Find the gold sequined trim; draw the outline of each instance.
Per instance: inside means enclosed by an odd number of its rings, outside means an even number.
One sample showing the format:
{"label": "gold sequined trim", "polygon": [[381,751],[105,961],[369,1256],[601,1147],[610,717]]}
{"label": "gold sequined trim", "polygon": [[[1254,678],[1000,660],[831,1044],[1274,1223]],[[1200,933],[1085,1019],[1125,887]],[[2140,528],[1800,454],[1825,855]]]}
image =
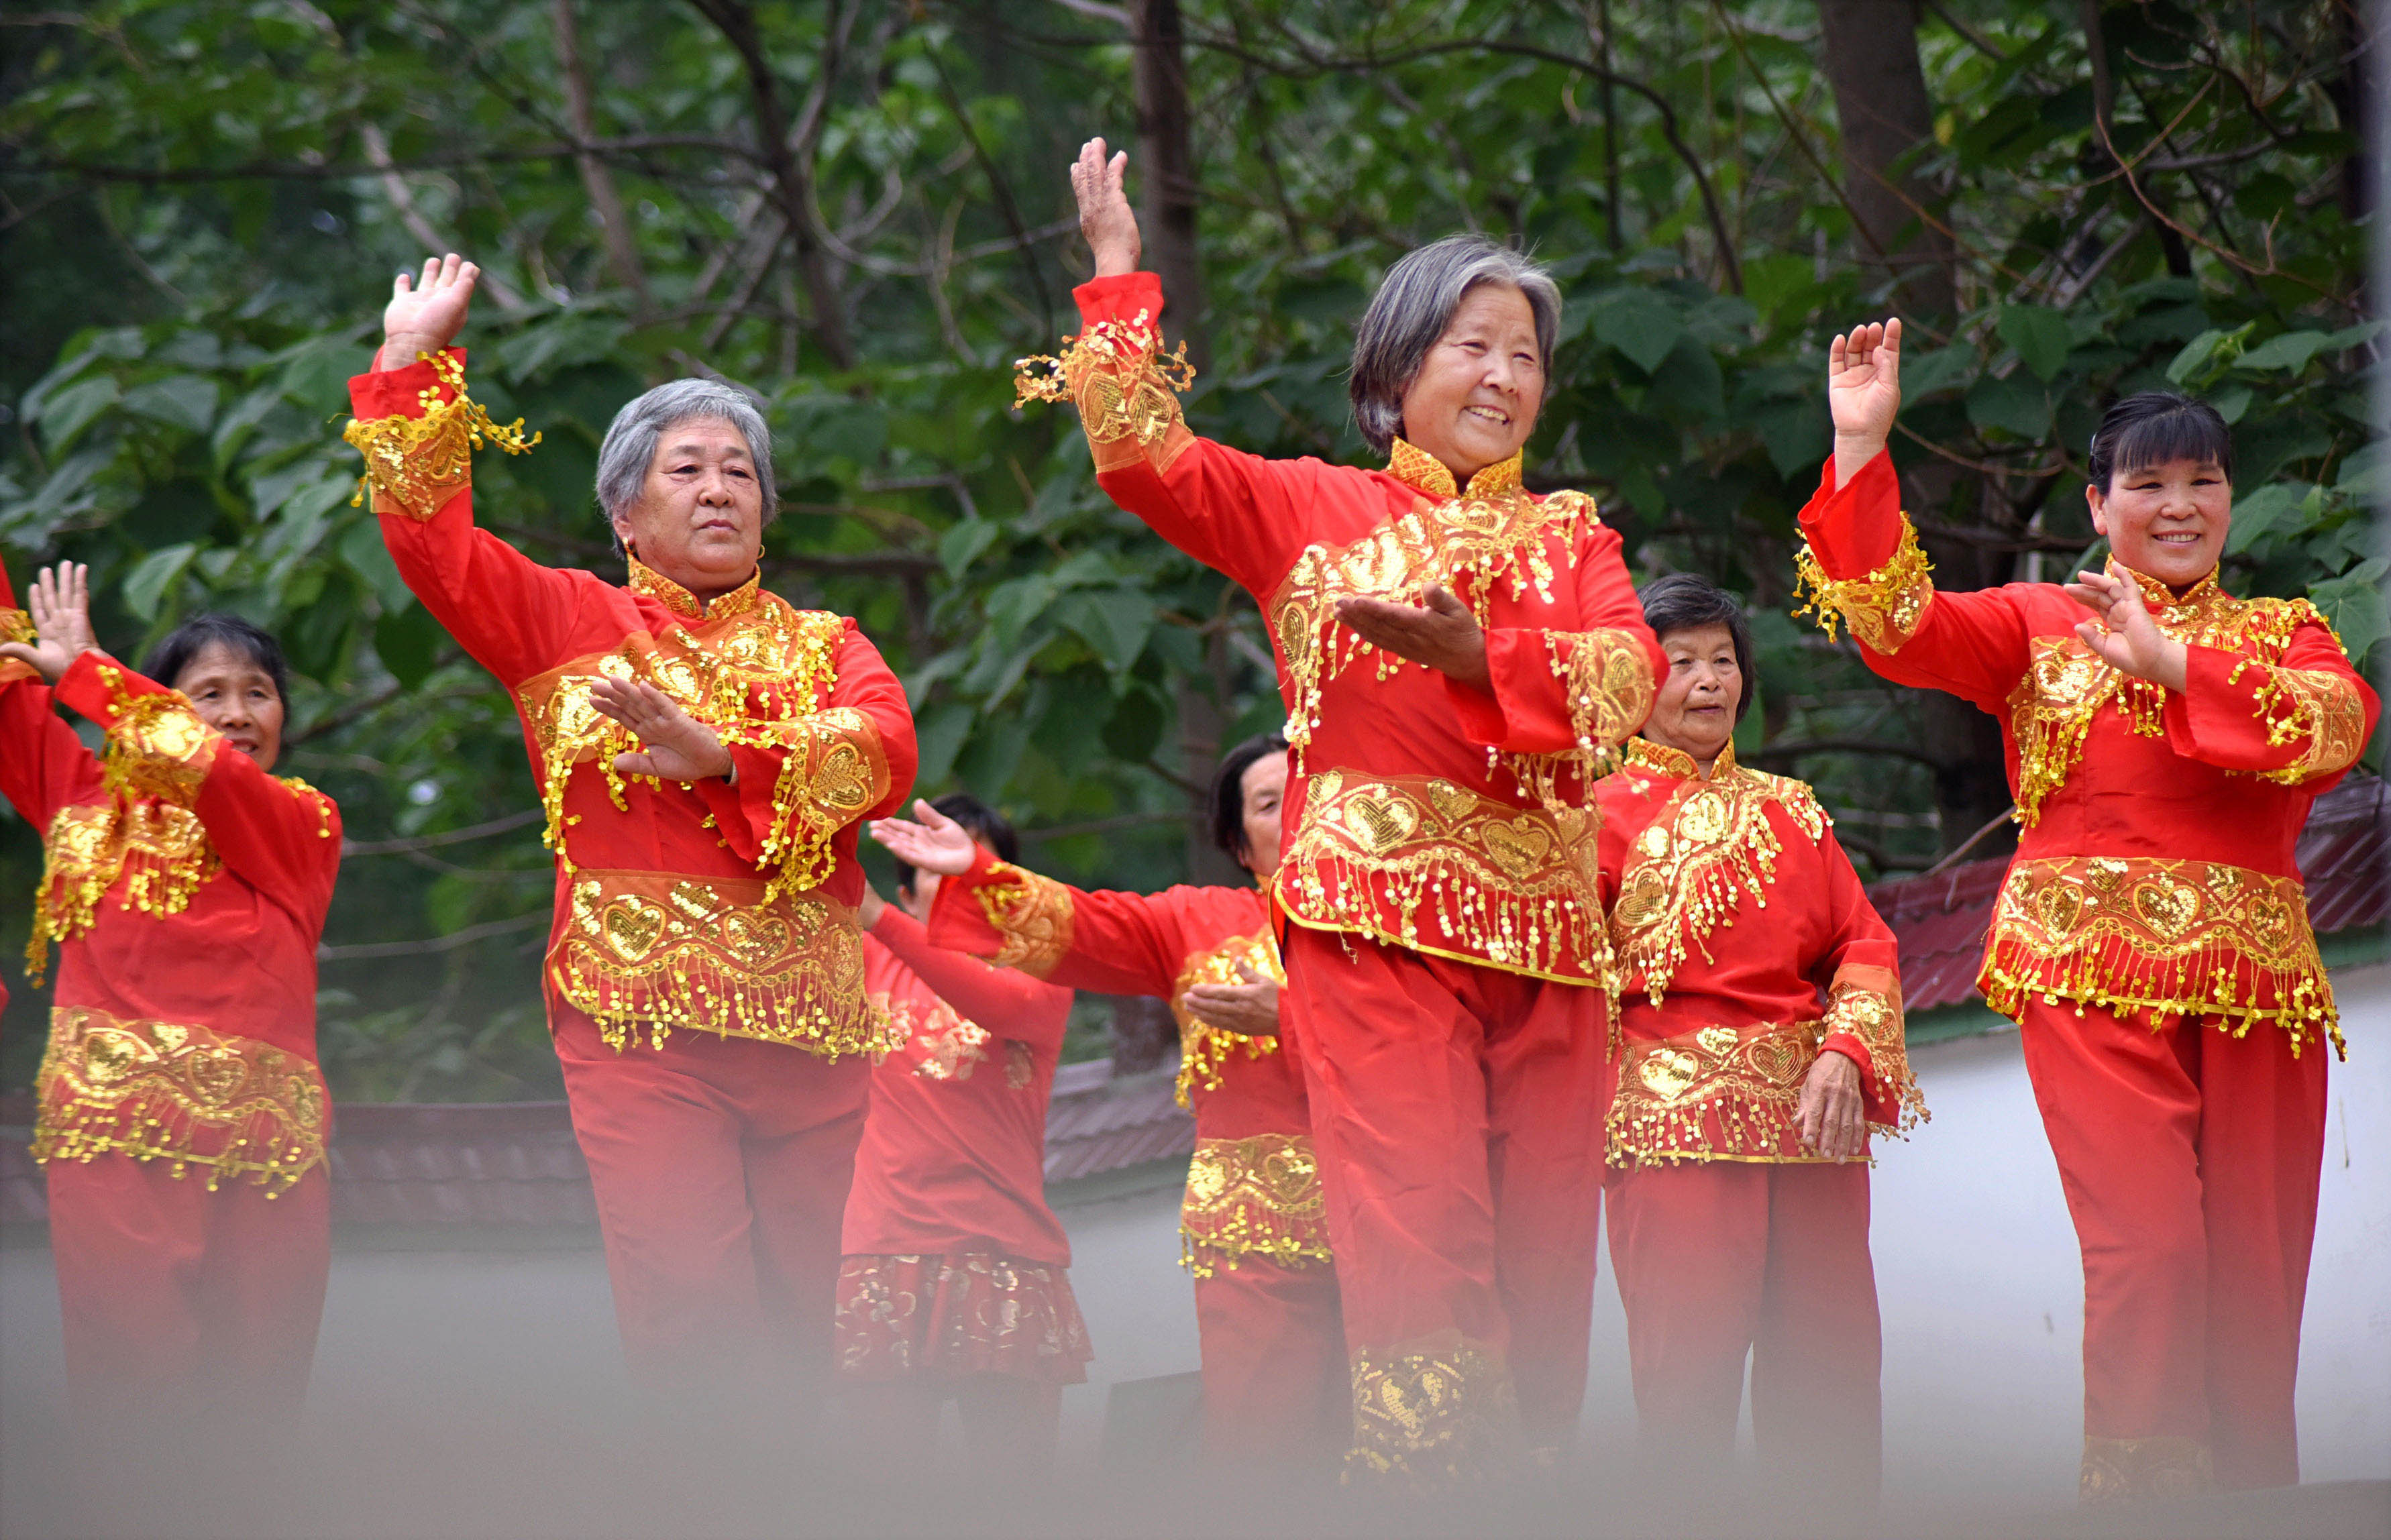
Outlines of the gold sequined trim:
{"label": "gold sequined trim", "polygon": [[1824,1159],[1803,1147],[1798,1132],[1801,1088],[1817,1056],[1822,1034],[1817,1022],[1753,1024],[1740,1029],[1716,1025],[1668,1038],[1630,1040],[1623,1045],[1617,1090],[1605,1123],[1607,1159],[1615,1165],[1661,1161],[1747,1161],[1776,1163],[1817,1163]]}
{"label": "gold sequined trim", "polygon": [[[1441,500],[1465,495],[1449,467],[1435,456],[1397,436],[1391,440],[1388,472],[1415,489]],[[1493,498],[1522,489],[1523,452],[1516,452],[1507,458],[1481,468],[1471,476],[1466,494],[1476,498]]]}
{"label": "gold sequined trim", "polygon": [[660,1048],[676,1028],[790,1045],[834,1060],[843,1054],[885,1051],[903,1041],[865,992],[863,951],[853,909],[823,895],[796,896],[777,892],[760,879],[584,869],[570,888],[570,917],[549,955],[549,976],[563,999],[593,1019],[606,1041],[619,1051],[640,1041],[642,1026],[652,1046]]}
{"label": "gold sequined trim", "polygon": [[719,621],[756,611],[764,607],[759,571],[742,585],[709,601],[700,601],[691,591],[651,569],[633,556],[628,556],[627,585],[633,593],[658,599],[673,613],[688,621]]}
{"label": "gold sequined trim", "polygon": [[1603,982],[1608,978],[1609,946],[1599,900],[1598,814],[1574,807],[1519,809],[1441,777],[1358,778],[1332,769],[1309,779],[1296,834],[1286,849],[1275,894],[1292,920],[1310,928],[1369,935],[1391,944],[1568,982]]}
{"label": "gold sequined trim", "polygon": [[1993,1007],[2017,1020],[2036,995],[2051,1006],[2062,999],[2150,1019],[2154,1029],[2171,1016],[2211,1019],[2237,1037],[2259,1023],[2279,1026],[2287,1033],[2295,1058],[2311,1035],[2323,1035],[2346,1058],[2331,982],[2318,953],[2299,880],[2215,863],[2146,858],[2074,857],[2020,860],[2013,865],[1997,904],[1979,986]]}
{"label": "gold sequined trim", "polygon": [[111,791],[125,798],[154,797],[181,807],[193,806],[223,739],[200,719],[186,697],[174,691],[127,691],[123,672],[111,664],[99,664],[96,674],[110,693],[106,782]]}
{"label": "gold sequined trim", "polygon": [[1192,387],[1196,372],[1184,356],[1184,343],[1167,354],[1162,350],[1160,327],[1146,311],[1131,320],[1099,320],[1076,337],[1066,337],[1061,356],[1036,355],[1015,360],[1016,407],[1033,401],[1076,403],[1099,474],[1144,458],[1163,470],[1195,440],[1184,425],[1177,395]]}
{"label": "gold sequined trim", "polygon": [[45,837],[45,864],[27,954],[27,970],[37,983],[45,975],[49,943],[67,942],[87,931],[96,921],[102,899],[122,879],[125,882],[119,907],[162,918],[184,912],[197,890],[218,872],[219,861],[197,816],[186,807],[164,802],[112,797],[105,802],[72,804],[58,809]]}
{"label": "gold sequined trim", "polygon": [[1838,620],[1848,625],[1853,637],[1872,650],[1888,656],[1895,653],[1916,635],[1934,594],[1931,565],[1906,514],[1900,515],[1901,533],[1894,553],[1882,566],[1855,579],[1835,579],[1828,575],[1807,541],[1796,555],[1797,592],[1807,598],[1793,615],[1813,614],[1830,640],[1836,636]]}
{"label": "gold sequined trim", "polygon": [[1822,1039],[1841,1033],[1854,1037],[1868,1050],[1878,1086],[1899,1109],[1896,1124],[1880,1126],[1885,1133],[1903,1134],[1932,1118],[1906,1057],[1905,1019],[1899,976],[1891,969],[1870,965],[1848,964],[1839,968],[1829,985],[1828,1009],[1821,1029]]}
{"label": "gold sequined trim", "polygon": [[0,641],[31,645],[38,640],[37,629],[32,622],[28,611],[22,609],[0,607]]}
{"label": "gold sequined trim", "polygon": [[1189,955],[1172,987],[1169,1002],[1180,1031],[1183,1060],[1175,1083],[1176,1100],[1182,1108],[1192,1109],[1195,1089],[1220,1090],[1223,1072],[1234,1059],[1262,1059],[1279,1050],[1276,1038],[1249,1036],[1213,1029],[1185,1010],[1180,1001],[1190,989],[1202,984],[1239,985],[1245,982],[1238,973],[1239,964],[1284,987],[1286,979],[1273,933],[1268,927],[1253,935],[1228,938],[1216,946]]}
{"label": "gold sequined trim", "polygon": [[1499,1354],[1489,1345],[1448,1331],[1428,1341],[1382,1352],[1364,1348],[1351,1363],[1355,1420],[1354,1444],[1347,1455],[1343,1472],[1346,1482],[1392,1479],[1429,1487],[1472,1483],[1505,1475],[1519,1455],[1519,1414],[1513,1380]]}
{"label": "gold sequined trim", "polygon": [[167,1161],[177,1179],[192,1165],[205,1169],[210,1191],[228,1179],[246,1178],[274,1197],[326,1161],[327,1096],[316,1064],[282,1049],[200,1026],[121,1019],[85,1007],[54,1007],[49,1042],[37,1079],[38,1111],[32,1151],[35,1161],[90,1161],[105,1153]]}
{"label": "gold sequined trim", "polygon": [[2260,773],[2262,778],[2288,786],[2341,771],[2355,762],[2365,748],[2364,707],[2353,680],[2333,671],[2282,668],[2258,660],[2243,659],[2236,663],[2228,683],[2239,682],[2244,670],[2255,666],[2267,676],[2255,692],[2256,715],[2267,724],[2269,745],[2277,747],[2307,739],[2300,757],[2285,767]]}
{"label": "gold sequined trim", "polygon": [[1219,1270],[1236,1271],[1246,1257],[1259,1255],[1290,1269],[1330,1260],[1324,1200],[1312,1142],[1307,1135],[1268,1134],[1243,1138],[1201,1138],[1192,1158],[1182,1212],[1182,1263],[1195,1277],[1210,1277]]}
{"label": "gold sequined trim", "polygon": [[2217,1490],[2210,1450],[2203,1441],[2190,1436],[2164,1436],[2130,1439],[2085,1437],[2079,1482],[2079,1500],[2087,1506],[2124,1500],[2202,1495]]}
{"label": "gold sequined trim", "polygon": [[399,415],[369,421],[352,419],[342,436],[365,456],[366,471],[352,507],[362,503],[369,488],[378,512],[398,511],[420,521],[429,521],[458,494],[471,485],[471,451],[488,445],[520,456],[540,442],[540,433],[523,438],[522,418],[510,425],[498,425],[466,393],[462,362],[451,352],[419,355],[453,394],[444,402],[436,386],[420,392],[420,416]]}
{"label": "gold sequined trim", "polygon": [[990,865],[984,879],[973,888],[987,923],[1001,938],[991,962],[994,966],[1015,968],[1039,980],[1048,977],[1073,947],[1074,905],[1070,888],[1008,862]]}
{"label": "gold sequined trim", "polygon": [[1624,629],[1604,628],[1582,633],[1546,632],[1545,636],[1553,675],[1562,682],[1576,747],[1590,761],[1635,732],[1649,715],[1657,692],[1648,649],[1641,638]]}

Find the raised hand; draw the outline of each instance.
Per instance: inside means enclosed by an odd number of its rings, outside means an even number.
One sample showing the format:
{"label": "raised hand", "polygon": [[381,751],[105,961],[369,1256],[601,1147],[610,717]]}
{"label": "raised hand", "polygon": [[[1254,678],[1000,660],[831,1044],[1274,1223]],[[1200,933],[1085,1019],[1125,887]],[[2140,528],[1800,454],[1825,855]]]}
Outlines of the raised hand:
{"label": "raised hand", "polygon": [[1192,987],[1181,998],[1182,1007],[1208,1026],[1237,1035],[1252,1037],[1276,1037],[1279,1029],[1280,986],[1241,960],[1236,966],[1240,984],[1204,984]]}
{"label": "raised hand", "polygon": [[924,800],[917,800],[913,809],[919,823],[894,818],[876,820],[869,825],[870,836],[907,865],[943,876],[959,876],[971,869],[976,847],[968,831]]}
{"label": "raised hand", "polygon": [[730,777],[734,767],[731,756],[713,730],[687,714],[679,705],[652,684],[609,676],[599,679],[591,688],[591,702],[599,712],[632,731],[645,749],[617,754],[613,763],[617,775],[650,776],[664,780],[689,782],[714,776]]}
{"label": "raised hand", "polygon": [[1866,1151],[1867,1123],[1857,1062],[1839,1051],[1820,1052],[1803,1083],[1797,1110],[1797,1128],[1803,1146],[1829,1159],[1838,1161],[1862,1158]]}
{"label": "raised hand", "polygon": [[82,651],[97,649],[88,613],[87,565],[61,562],[40,571],[27,593],[27,611],[37,634],[34,643],[0,643],[0,656],[29,663],[49,684],[55,685]]}
{"label": "raised hand", "polygon": [[2107,572],[2079,571],[2075,582],[2065,585],[2065,592],[2099,618],[2077,623],[2074,631],[2087,648],[2121,672],[2179,692],[2187,687],[2188,651],[2184,644],[2162,635],[2146,606],[2138,582]]}
{"label": "raised hand", "polygon": [[1899,371],[1902,326],[1898,319],[1865,324],[1830,340],[1828,372],[1829,400],[1833,426],[1838,487],[1844,483],[1886,446],[1900,404]]}
{"label": "raised hand", "polygon": [[1125,275],[1137,270],[1142,252],[1142,242],[1136,218],[1124,191],[1126,152],[1116,153],[1107,160],[1105,141],[1100,137],[1087,141],[1070,172],[1083,235],[1094,257],[1096,277]]}
{"label": "raised hand", "polygon": [[1468,608],[1442,585],[1431,585],[1424,596],[1426,607],[1418,608],[1389,601],[1356,597],[1337,602],[1337,618],[1369,643],[1388,652],[1441,671],[1458,682],[1493,694],[1484,635]]}
{"label": "raised hand", "polygon": [[452,253],[426,260],[420,282],[402,270],[394,280],[393,296],[384,312],[385,340],[375,367],[381,370],[400,368],[415,363],[419,353],[435,353],[461,333],[479,271],[476,265]]}

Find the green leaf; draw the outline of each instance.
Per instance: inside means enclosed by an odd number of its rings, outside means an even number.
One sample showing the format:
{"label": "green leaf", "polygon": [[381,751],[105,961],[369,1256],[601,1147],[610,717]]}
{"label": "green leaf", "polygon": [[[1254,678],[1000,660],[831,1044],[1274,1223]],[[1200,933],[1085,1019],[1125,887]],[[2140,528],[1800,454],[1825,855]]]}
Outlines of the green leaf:
{"label": "green leaf", "polygon": [[84,427],[119,400],[119,387],[113,377],[101,375],[49,393],[41,407],[41,425],[45,447],[54,456],[67,448]]}
{"label": "green leaf", "polygon": [[970,706],[955,699],[937,702],[916,718],[916,739],[919,757],[915,782],[917,792],[924,792],[943,783],[950,774],[957,753],[975,723],[976,713]]}
{"label": "green leaf", "polygon": [[2282,370],[2297,375],[2330,340],[2328,334],[2312,329],[2281,334],[2242,353],[2234,363],[2235,368],[2259,371]]}
{"label": "green leaf", "polygon": [[147,382],[125,392],[122,401],[123,410],[196,433],[205,433],[213,420],[219,395],[215,382],[194,375],[177,375]]}
{"label": "green leaf", "polygon": [[610,357],[629,329],[629,323],[619,316],[583,311],[565,311],[534,323],[498,343],[495,349],[498,372],[508,382],[519,387],[538,376]]}
{"label": "green leaf", "polygon": [[376,518],[369,514],[351,525],[339,537],[334,547],[341,559],[356,574],[375,596],[384,614],[416,602],[389,554]]}
{"label": "green leaf", "polygon": [[2247,384],[2232,383],[2212,391],[2206,399],[2229,425],[2238,422],[2244,416],[2254,397],[2254,391]]}
{"label": "green leaf", "polygon": [[2255,326],[2254,322],[2230,331],[2215,328],[2204,330],[2181,349],[2165,371],[2169,382],[2182,386],[2220,358],[2229,360],[2238,355],[2248,334]]}
{"label": "green leaf", "polygon": [[2376,557],[2340,577],[2313,585],[2308,596],[2336,630],[2353,664],[2363,670],[2370,651],[2391,629],[2391,606],[2387,606],[2381,581],[2391,562]]}
{"label": "green leaf", "polygon": [[1973,348],[1958,344],[1903,359],[1900,382],[1905,400],[1918,400],[1960,383],[1978,367],[1980,361]]}
{"label": "green leaf", "polygon": [[1104,591],[1083,590],[1070,595],[1058,611],[1062,623],[1081,636],[1116,674],[1135,665],[1157,620],[1157,607],[1150,597],[1132,588]]}
{"label": "green leaf", "polygon": [[2381,503],[2391,491],[2391,441],[2372,440],[2348,454],[2342,461],[2335,477],[2335,487],[2350,496],[2363,501]]}
{"label": "green leaf", "polygon": [[374,630],[374,648],[384,665],[403,687],[411,691],[420,687],[434,668],[443,634],[441,626],[420,603],[411,603],[400,610],[387,610],[378,618]]}
{"label": "green leaf", "polygon": [[2229,553],[2240,554],[2291,518],[2314,493],[2313,489],[2301,482],[2273,482],[2261,487],[2236,502],[2232,511],[2227,549]]}
{"label": "green leaf", "polygon": [[126,609],[143,622],[155,622],[164,592],[190,564],[199,548],[195,543],[183,543],[157,550],[141,560],[125,577],[119,591]]}
{"label": "green leaf", "polygon": [[1684,335],[1685,327],[1675,310],[1658,295],[1646,290],[1629,289],[1615,292],[1597,302],[1594,323],[1596,337],[1605,345],[1618,351],[1648,375],[1655,373]]}
{"label": "green leaf", "polygon": [[2007,305],[2001,309],[1997,328],[2001,339],[2016,351],[2024,366],[2045,382],[2054,379],[2063,366],[2073,343],[2068,320],[2061,312],[2041,305]]}
{"label": "green leaf", "polygon": [[1751,419],[1778,473],[1790,479],[1807,469],[1814,469],[1824,460],[1831,445],[1830,425],[1825,414],[1812,402],[1777,405],[1754,416]]}
{"label": "green leaf", "polygon": [[344,332],[312,338],[280,355],[286,361],[279,381],[279,392],[308,413],[330,415],[345,411],[347,404],[346,381],[350,377],[367,372],[371,367],[371,352]]}
{"label": "green leaf", "polygon": [[947,532],[939,543],[939,555],[942,564],[950,577],[960,580],[974,561],[981,556],[1002,533],[1001,526],[991,520],[969,519],[958,523]]}
{"label": "green leaf", "polygon": [[1152,757],[1160,743],[1168,719],[1162,701],[1150,690],[1141,687],[1129,690],[1121,697],[1101,735],[1106,750],[1128,763],[1143,763]]}
{"label": "green leaf", "polygon": [[2029,442],[2039,441],[2051,430],[2052,409],[2047,393],[2040,385],[2019,372],[2005,378],[1984,375],[1970,389],[1966,400],[1969,417],[1978,428],[2003,430]]}

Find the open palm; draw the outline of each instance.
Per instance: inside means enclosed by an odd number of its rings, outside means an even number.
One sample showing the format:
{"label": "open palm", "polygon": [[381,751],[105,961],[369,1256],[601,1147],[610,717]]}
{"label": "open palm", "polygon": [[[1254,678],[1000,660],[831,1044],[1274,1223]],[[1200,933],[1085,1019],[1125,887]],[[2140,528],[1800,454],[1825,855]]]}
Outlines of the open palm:
{"label": "open palm", "polygon": [[97,648],[89,616],[87,565],[61,562],[38,573],[27,595],[27,612],[36,634],[35,641],[0,644],[0,656],[31,664],[47,683],[55,685],[82,652]]}
{"label": "open palm", "polygon": [[384,311],[385,343],[381,362],[383,368],[399,368],[415,362],[417,353],[433,353],[453,340],[463,329],[479,271],[477,266],[453,254],[427,259],[420,281],[402,270],[394,280],[393,295]]}
{"label": "open palm", "polygon": [[1869,323],[1831,340],[1828,371],[1829,399],[1835,432],[1839,438],[1881,441],[1889,436],[1900,404],[1901,321],[1894,319],[1881,324]]}
{"label": "open palm", "polygon": [[905,864],[944,876],[958,876],[971,868],[976,848],[968,831],[924,801],[917,801],[913,808],[919,823],[895,818],[874,820],[870,827],[871,836]]}

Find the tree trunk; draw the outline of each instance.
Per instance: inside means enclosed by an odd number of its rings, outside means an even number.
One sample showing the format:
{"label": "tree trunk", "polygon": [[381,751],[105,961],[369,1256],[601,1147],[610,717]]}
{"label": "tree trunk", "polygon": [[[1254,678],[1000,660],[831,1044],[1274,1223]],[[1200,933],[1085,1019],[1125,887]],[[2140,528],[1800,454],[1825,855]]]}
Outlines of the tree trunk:
{"label": "tree trunk", "polygon": [[1932,136],[1932,115],[1917,44],[1917,15],[1911,0],[1819,0],[1825,63],[1836,105],[1844,168],[1844,195],[1857,222],[1856,254],[1862,262],[1897,279],[1901,308],[1911,315],[1943,324],[1956,313],[1952,245],[1949,237],[1920,219],[1918,209],[1933,210],[1939,201],[1932,188],[1913,173],[1894,173],[1895,162]]}
{"label": "tree trunk", "polygon": [[1147,263],[1159,277],[1166,301],[1166,334],[1187,344],[1187,356],[1201,373],[1210,369],[1205,294],[1197,256],[1196,231],[1198,184],[1194,153],[1181,21],[1177,0],[1134,0],[1131,12],[1142,197],[1140,222]]}
{"label": "tree trunk", "polygon": [[[607,265],[615,281],[633,291],[635,316],[643,321],[653,314],[653,301],[624,203],[608,168],[596,153],[583,151],[575,158],[590,206],[600,216]],[[575,0],[554,0],[552,10],[558,57],[566,90],[569,122],[576,141],[585,145],[597,138],[590,78],[578,36]]]}

